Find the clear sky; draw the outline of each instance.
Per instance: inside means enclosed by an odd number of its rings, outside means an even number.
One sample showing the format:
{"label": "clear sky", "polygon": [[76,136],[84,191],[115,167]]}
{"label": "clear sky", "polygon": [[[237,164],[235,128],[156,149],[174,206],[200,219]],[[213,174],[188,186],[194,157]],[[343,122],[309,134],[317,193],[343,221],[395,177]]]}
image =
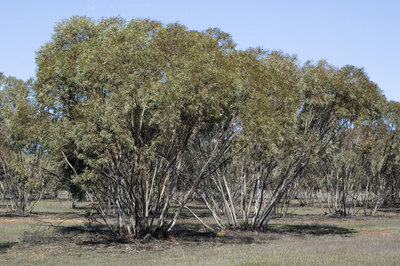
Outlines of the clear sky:
{"label": "clear sky", "polygon": [[268,49],[278,49],[290,54],[296,54],[300,61],[326,59],[330,63],[340,67],[347,64],[363,67],[373,81],[377,83],[384,92],[388,99],[400,101],[400,0],[314,0],[284,0],[278,1],[244,0],[240,1],[232,0],[148,0],[67,0],[0,0],[0,73],[24,79],[35,76],[35,51],[49,39],[56,23],[73,15],[84,15],[97,19],[103,17],[120,16],[126,19],[141,18],[150,18],[164,23],[178,22],[192,29],[201,30],[211,27],[217,27],[231,34],[239,49],[258,46]]}

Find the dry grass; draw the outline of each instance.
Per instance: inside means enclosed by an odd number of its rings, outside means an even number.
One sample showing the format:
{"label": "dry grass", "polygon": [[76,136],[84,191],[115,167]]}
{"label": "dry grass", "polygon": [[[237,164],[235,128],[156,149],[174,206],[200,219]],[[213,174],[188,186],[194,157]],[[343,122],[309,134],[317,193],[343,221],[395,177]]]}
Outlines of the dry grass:
{"label": "dry grass", "polygon": [[[278,219],[273,219],[267,233],[226,231],[216,235],[207,233],[189,216],[181,221],[195,231],[176,231],[174,236],[169,240],[159,240],[149,239],[126,243],[111,242],[106,239],[94,228],[86,228],[81,216],[84,209],[71,210],[66,203],[52,202],[42,202],[41,210],[32,217],[10,217],[0,214],[0,265],[153,265],[351,265],[399,265],[400,257],[400,214],[394,210],[387,215],[376,217],[335,218],[318,215],[296,215]],[[59,210],[65,205],[64,211]]]}

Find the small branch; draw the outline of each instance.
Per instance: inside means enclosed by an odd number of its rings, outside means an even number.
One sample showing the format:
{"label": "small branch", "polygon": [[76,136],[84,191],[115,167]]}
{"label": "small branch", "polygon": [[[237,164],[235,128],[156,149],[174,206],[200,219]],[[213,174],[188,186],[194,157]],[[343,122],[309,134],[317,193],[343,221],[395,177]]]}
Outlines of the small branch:
{"label": "small branch", "polygon": [[[196,215],[188,206],[184,205],[183,207],[189,211],[201,224],[214,233],[215,233],[215,230],[204,222],[201,218]],[[178,204],[182,204],[182,203],[175,199],[175,200]]]}

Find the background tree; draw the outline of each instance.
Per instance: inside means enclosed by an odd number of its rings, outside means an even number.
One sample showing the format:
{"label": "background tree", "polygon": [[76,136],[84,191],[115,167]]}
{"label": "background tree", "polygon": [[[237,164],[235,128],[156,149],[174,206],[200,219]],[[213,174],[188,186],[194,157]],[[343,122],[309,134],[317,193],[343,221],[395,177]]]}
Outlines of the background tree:
{"label": "background tree", "polygon": [[[385,128],[382,118],[386,101],[376,85],[369,81],[365,73],[361,70],[348,65],[335,71],[335,82],[337,86],[335,100],[344,103],[345,101],[358,107],[347,111],[340,109],[335,111],[334,115],[346,114],[346,119],[340,119],[340,130],[334,130],[334,136],[327,147],[319,153],[319,157],[310,165],[307,175],[315,181],[320,192],[319,199],[328,203],[328,212],[340,215],[354,214],[360,210],[361,206],[368,207],[372,200],[371,196],[382,194],[373,189],[375,185],[383,181],[381,174],[384,158],[387,154]],[[353,93],[364,93],[365,99],[358,98]],[[382,197],[378,196],[374,200]]]}
{"label": "background tree", "polygon": [[48,166],[48,159],[44,150],[40,142],[40,127],[41,121],[45,118],[40,116],[34,100],[32,94],[31,80],[27,82],[10,77],[1,76],[0,105],[0,181],[3,192],[6,199],[11,199],[14,203],[12,209],[22,214],[26,214],[32,211],[34,205],[42,196],[48,183],[48,179],[45,171]]}

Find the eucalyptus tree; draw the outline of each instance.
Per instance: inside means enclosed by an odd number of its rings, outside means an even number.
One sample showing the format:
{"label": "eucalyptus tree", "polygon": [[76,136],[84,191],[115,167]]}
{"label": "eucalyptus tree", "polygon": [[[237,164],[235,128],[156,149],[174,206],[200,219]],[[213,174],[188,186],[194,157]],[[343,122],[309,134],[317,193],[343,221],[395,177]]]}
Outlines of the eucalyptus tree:
{"label": "eucalyptus tree", "polygon": [[[352,215],[356,214],[361,209],[363,204],[365,211],[371,194],[372,182],[374,175],[373,166],[371,163],[371,156],[378,156],[377,151],[382,147],[374,140],[368,136],[376,128],[369,127],[364,121],[364,125],[356,124],[346,128],[339,133],[328,149],[322,154],[321,158],[316,164],[316,169],[315,173],[319,179],[318,183],[321,189],[320,196],[324,199],[328,206],[327,213],[343,216]],[[372,152],[373,145],[376,146]]]}
{"label": "eucalyptus tree", "polygon": [[308,63],[302,68],[302,78],[303,92],[301,96],[300,107],[297,112],[297,124],[292,129],[294,133],[289,137],[289,141],[285,139],[280,154],[284,155],[283,165],[278,174],[279,183],[273,191],[270,201],[262,211],[259,220],[254,224],[258,227],[265,228],[269,218],[280,199],[286,194],[291,185],[301,174],[310,163],[318,159],[329,146],[331,142],[344,128],[349,127],[356,121],[367,116],[373,116],[379,112],[384,98],[376,84],[370,81],[364,71],[349,65],[341,68],[336,68],[321,60],[315,65]]}
{"label": "eucalyptus tree", "polygon": [[328,204],[328,209],[330,213],[342,215],[352,215],[363,209],[364,215],[375,214],[381,205],[385,202],[396,202],[395,197],[398,197],[397,182],[397,171],[399,163],[398,156],[398,130],[395,125],[398,114],[395,102],[387,102],[381,97],[375,99],[373,103],[381,105],[380,111],[373,116],[361,118],[344,129],[320,158],[314,167],[316,169],[314,173],[317,178],[323,197]]}
{"label": "eucalyptus tree", "polygon": [[32,211],[35,204],[41,197],[48,182],[48,179],[45,171],[48,166],[48,160],[43,148],[40,144],[40,121],[45,118],[38,114],[38,110],[32,97],[32,80],[25,82],[12,77],[1,76],[0,91],[0,185],[4,195],[4,199],[11,199],[13,202],[12,209],[22,214],[26,214]]}
{"label": "eucalyptus tree", "polygon": [[[136,237],[144,234],[171,231],[190,198],[196,193],[202,198],[220,227],[225,227],[220,214],[225,213],[229,226],[264,230],[277,206],[310,164],[314,165],[332,147],[332,140],[337,136],[343,136],[366,117],[379,113],[383,97],[377,86],[369,80],[363,70],[350,66],[336,68],[323,61],[300,66],[295,57],[256,49],[237,51],[229,35],[216,29],[210,29],[203,32],[191,31],[179,24],[163,25],[156,21],[140,20],[125,21],[119,18],[112,18],[95,21],[85,17],[73,17],[58,24],[52,37],[37,53],[38,70],[35,90],[42,114],[51,116],[52,121],[43,125],[43,144],[59,166],[64,176],[72,178],[68,182],[92,200],[94,206],[112,231],[120,235],[126,234]],[[397,169],[394,162],[392,169]]]}
{"label": "eucalyptus tree", "polygon": [[[112,231],[121,235],[125,233],[134,237],[149,233],[171,230],[185,205],[201,182],[207,177],[207,173],[218,166],[218,162],[228,148],[235,117],[235,109],[239,86],[235,57],[234,44],[228,35],[213,28],[203,32],[191,31],[179,24],[163,25],[155,21],[145,20],[132,20],[127,22],[119,18],[113,18],[94,21],[85,17],[73,17],[58,24],[52,37],[37,53],[38,68],[35,89],[41,108],[53,116],[53,132],[57,132],[55,140],[49,140],[50,153],[57,154],[58,161],[71,169],[74,183],[80,184]],[[208,134],[212,134],[211,149],[206,160],[198,172],[184,172],[187,155],[194,144]],[[178,184],[185,184],[184,197],[179,201],[175,197]],[[172,217],[167,217],[170,206],[176,200],[180,202]]]}
{"label": "eucalyptus tree", "polygon": [[[238,123],[240,130],[236,138],[239,151],[236,155],[237,166],[233,170],[220,174],[220,181],[214,181],[216,189],[220,191],[220,200],[215,200],[217,192],[205,199],[207,206],[216,201],[211,211],[215,219],[220,220],[217,215],[219,208],[225,212],[230,226],[265,230],[269,220],[275,212],[277,206],[288,192],[294,182],[300,178],[308,166],[318,160],[330,146],[333,139],[346,128],[351,128],[354,122],[368,115],[379,113],[383,97],[378,87],[368,79],[363,70],[350,66],[336,68],[321,60],[316,64],[306,63],[302,68],[296,63],[295,58],[277,53],[268,54],[259,50],[253,50],[248,53],[253,59],[242,75],[243,87],[248,89],[249,93],[245,98],[238,113]],[[241,223],[237,218],[237,209],[243,218]],[[226,178],[227,173],[230,177]]]}
{"label": "eucalyptus tree", "polygon": [[[338,129],[333,131],[335,137],[330,139],[330,144],[320,151],[317,158],[313,160],[307,172],[308,177],[313,179],[320,192],[319,199],[328,202],[328,212],[341,215],[356,214],[364,205],[364,213],[372,200],[371,195],[384,195],[377,191],[375,185],[381,183],[381,189],[383,188],[382,169],[388,151],[387,147],[386,128],[383,117],[386,101],[376,84],[370,81],[364,71],[351,66],[346,66],[342,68],[334,70],[336,73],[332,84],[336,84],[336,91],[331,90],[330,94],[340,103],[347,103],[351,109],[339,109],[333,114],[337,117],[344,116],[336,120],[340,123]],[[380,201],[378,196],[374,200]]]}
{"label": "eucalyptus tree", "polygon": [[[226,223],[229,227],[256,228],[261,209],[265,201],[264,196],[267,190],[272,190],[270,186],[277,183],[276,175],[278,163],[286,159],[282,152],[284,147],[292,141],[296,122],[297,113],[300,107],[302,88],[300,84],[300,71],[295,57],[288,56],[279,52],[270,52],[259,49],[251,49],[238,54],[238,63],[241,67],[240,75],[242,84],[241,103],[238,113],[236,124],[237,128],[228,164],[216,171],[208,181],[208,186],[201,187],[203,190],[199,192],[216,220],[219,227],[224,227]],[[228,220],[224,223],[219,213],[223,213]],[[253,220],[249,221],[251,215]]]}
{"label": "eucalyptus tree", "polygon": [[379,130],[375,133],[375,137],[380,145],[372,146],[377,149],[376,153],[382,156],[373,158],[372,165],[376,165],[376,174],[378,181],[376,187],[380,188],[374,191],[378,196],[373,208],[372,214],[375,214],[380,205],[386,203],[388,206],[400,203],[400,180],[399,176],[400,170],[400,102],[391,101],[387,103],[383,113],[382,120]]}

